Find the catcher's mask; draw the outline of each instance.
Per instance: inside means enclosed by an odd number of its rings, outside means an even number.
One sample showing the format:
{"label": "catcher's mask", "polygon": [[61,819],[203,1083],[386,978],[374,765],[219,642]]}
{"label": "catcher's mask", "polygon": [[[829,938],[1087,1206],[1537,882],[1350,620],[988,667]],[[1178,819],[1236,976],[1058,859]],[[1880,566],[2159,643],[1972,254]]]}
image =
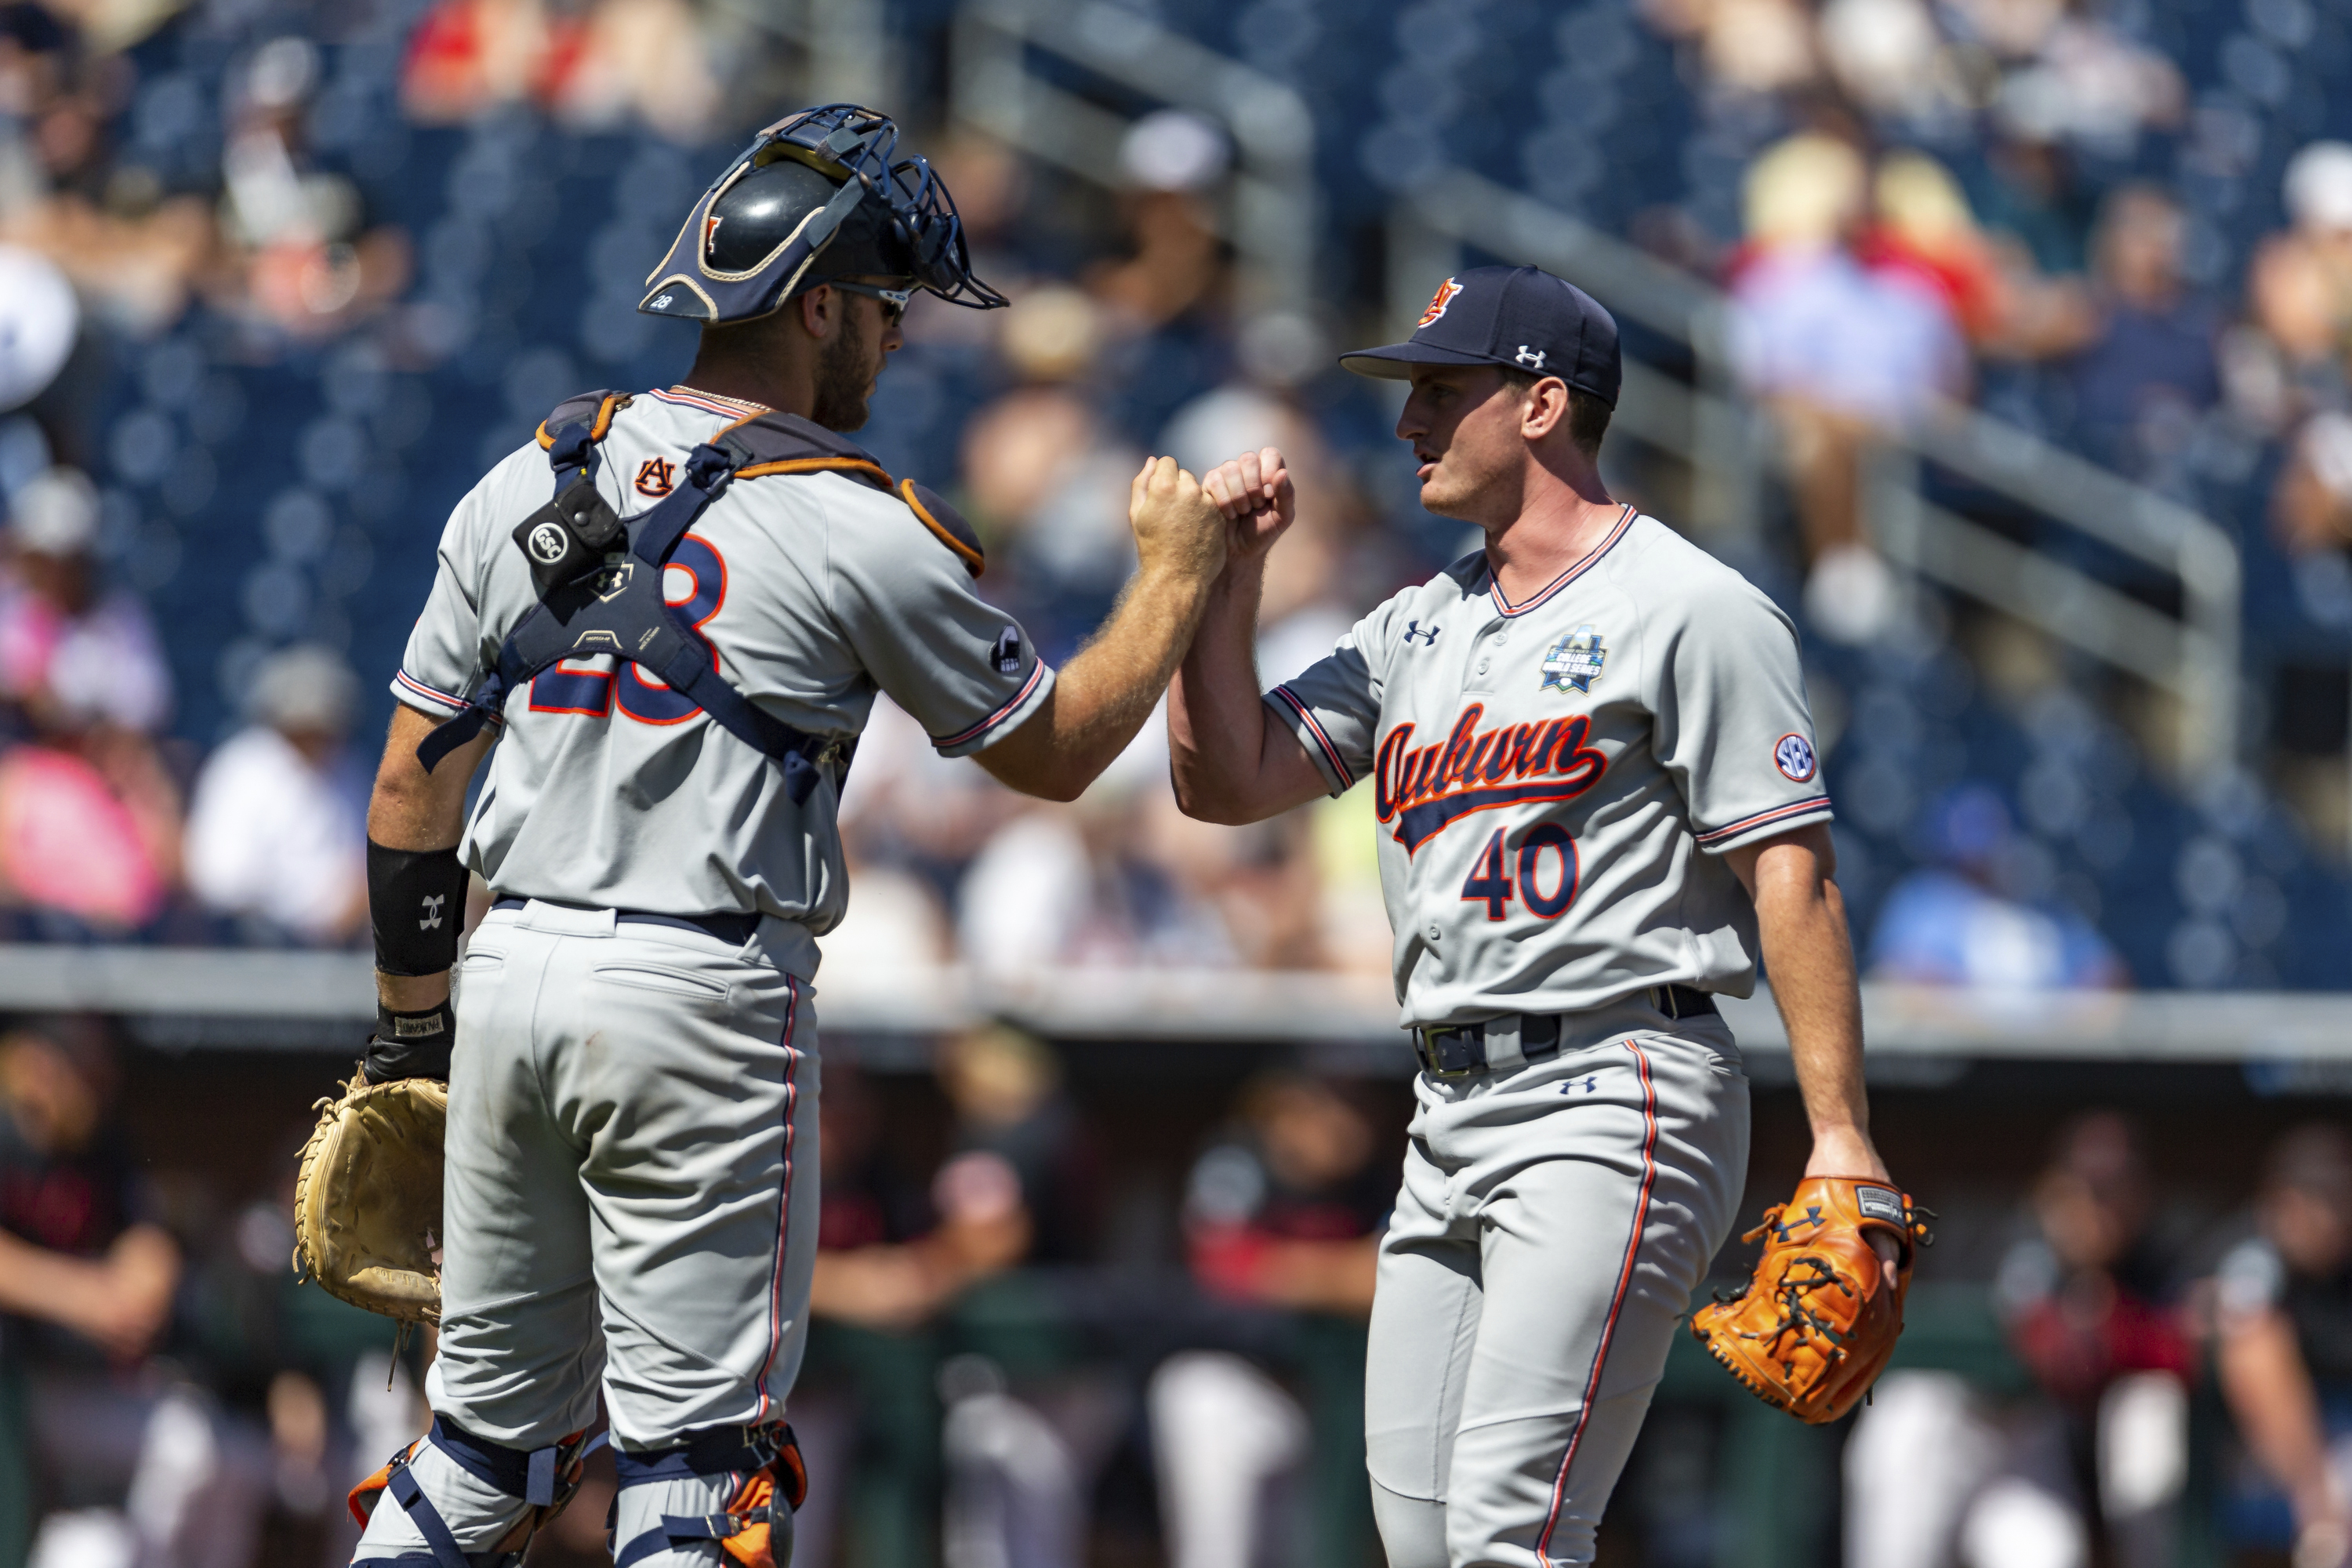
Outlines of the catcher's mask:
{"label": "catcher's mask", "polygon": [[665,258],[648,277],[651,286],[637,309],[646,313],[720,324],[769,316],[792,296],[821,282],[853,277],[901,279],[951,303],[980,309],[1002,308],[1009,301],[972,275],[961,224],[951,195],[922,156],[898,157],[898,129],[887,116],[856,105],[833,104],[800,112],[766,128],[701,195]]}

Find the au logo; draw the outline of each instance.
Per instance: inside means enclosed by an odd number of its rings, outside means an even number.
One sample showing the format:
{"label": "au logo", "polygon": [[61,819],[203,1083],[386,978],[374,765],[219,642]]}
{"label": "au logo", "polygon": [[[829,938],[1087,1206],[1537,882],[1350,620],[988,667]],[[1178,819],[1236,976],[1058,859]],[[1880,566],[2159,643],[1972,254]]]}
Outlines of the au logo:
{"label": "au logo", "polygon": [[1588,692],[1592,680],[1600,677],[1607,654],[1601,636],[1592,625],[1581,625],[1553,647],[1543,659],[1540,690]]}
{"label": "au logo", "polygon": [[704,224],[703,241],[704,253],[706,257],[710,256],[715,241],[717,230],[722,219],[722,215],[711,214],[707,216]]}
{"label": "au logo", "polygon": [[674,489],[677,465],[667,458],[656,457],[647,459],[635,473],[635,487],[638,492],[651,498],[666,497]]}
{"label": "au logo", "polygon": [[1429,326],[1445,314],[1452,301],[1463,289],[1450,276],[1439,287],[1429,304],[1416,324],[1416,330]]}

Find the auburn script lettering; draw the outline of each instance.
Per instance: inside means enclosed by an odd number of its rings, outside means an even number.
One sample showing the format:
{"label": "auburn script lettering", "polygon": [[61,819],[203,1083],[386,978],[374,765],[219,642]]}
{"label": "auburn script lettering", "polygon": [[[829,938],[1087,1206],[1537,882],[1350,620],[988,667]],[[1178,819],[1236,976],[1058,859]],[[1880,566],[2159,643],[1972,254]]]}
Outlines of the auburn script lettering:
{"label": "auburn script lettering", "polygon": [[1484,705],[1473,703],[1462,711],[1444,742],[1412,748],[1413,725],[1405,722],[1392,729],[1379,745],[1375,767],[1375,805],[1380,823],[1394,823],[1392,837],[1411,853],[1457,819],[1477,812],[1524,804],[1571,800],[1592,787],[1607,770],[1605,754],[1586,744],[1591,721],[1582,715],[1478,731]]}

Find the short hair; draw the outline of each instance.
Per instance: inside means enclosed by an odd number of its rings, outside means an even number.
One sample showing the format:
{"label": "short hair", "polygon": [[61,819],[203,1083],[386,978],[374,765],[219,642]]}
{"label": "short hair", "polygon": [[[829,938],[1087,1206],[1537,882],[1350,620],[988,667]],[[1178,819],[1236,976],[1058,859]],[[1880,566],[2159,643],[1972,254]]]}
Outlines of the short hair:
{"label": "short hair", "polygon": [[[1570,401],[1569,429],[1571,443],[1589,458],[1597,458],[1612,414],[1612,406],[1596,396],[1572,385],[1567,385]],[[1522,403],[1542,376],[1517,366],[1499,366],[1505,384]]]}

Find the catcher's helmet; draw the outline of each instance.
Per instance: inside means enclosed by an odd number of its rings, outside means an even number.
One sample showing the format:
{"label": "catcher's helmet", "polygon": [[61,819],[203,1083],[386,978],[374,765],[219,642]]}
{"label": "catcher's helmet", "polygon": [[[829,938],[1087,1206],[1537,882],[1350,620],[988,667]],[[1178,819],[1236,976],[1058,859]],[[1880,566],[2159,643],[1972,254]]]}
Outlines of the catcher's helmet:
{"label": "catcher's helmet", "polygon": [[864,275],[902,279],[950,302],[984,310],[1008,302],[971,273],[968,251],[952,197],[921,156],[897,158],[897,125],[878,111],[836,103],[803,111],[767,127],[703,194],[650,281],[640,311],[719,324],[770,315],[794,293],[828,279]]}

